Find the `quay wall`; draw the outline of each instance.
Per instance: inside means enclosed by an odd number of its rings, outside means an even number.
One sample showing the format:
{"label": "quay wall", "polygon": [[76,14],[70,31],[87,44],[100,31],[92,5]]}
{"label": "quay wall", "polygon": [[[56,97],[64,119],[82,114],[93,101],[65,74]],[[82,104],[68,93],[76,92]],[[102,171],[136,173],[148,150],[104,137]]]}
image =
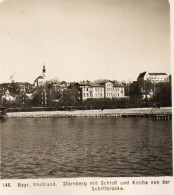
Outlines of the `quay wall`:
{"label": "quay wall", "polygon": [[117,117],[121,116],[120,117],[125,114],[133,114],[139,116],[137,115],[150,114],[148,115],[162,114],[171,115],[172,113],[172,108],[170,107],[165,107],[163,108],[139,108],[121,109],[113,109],[95,110],[82,110],[64,111],[45,111],[27,112],[13,112],[7,113],[7,116],[10,118],[42,118],[61,117]]}

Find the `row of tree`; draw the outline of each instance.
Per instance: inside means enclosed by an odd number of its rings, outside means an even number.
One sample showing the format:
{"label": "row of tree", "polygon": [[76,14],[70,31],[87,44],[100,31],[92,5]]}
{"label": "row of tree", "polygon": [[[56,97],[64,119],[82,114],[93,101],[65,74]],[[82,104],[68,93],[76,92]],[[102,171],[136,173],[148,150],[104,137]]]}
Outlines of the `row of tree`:
{"label": "row of tree", "polygon": [[[137,82],[130,83],[125,86],[125,93],[128,98],[115,98],[109,99],[111,98],[88,99],[84,101],[81,101],[80,96],[80,92],[75,83],[72,83],[68,88],[63,90],[59,89],[59,90],[55,89],[53,85],[49,83],[43,87],[38,87],[33,94],[31,98],[26,97],[24,93],[25,98],[25,102],[21,104],[19,98],[13,101],[3,101],[4,106],[11,107],[39,107],[43,106],[50,107],[56,109],[64,109],[68,108],[77,109],[95,109],[118,108],[142,107],[163,106],[172,106],[171,89],[171,82],[162,82],[154,84],[149,81],[145,81],[142,86]],[[149,99],[149,93],[152,92],[152,95]]]}

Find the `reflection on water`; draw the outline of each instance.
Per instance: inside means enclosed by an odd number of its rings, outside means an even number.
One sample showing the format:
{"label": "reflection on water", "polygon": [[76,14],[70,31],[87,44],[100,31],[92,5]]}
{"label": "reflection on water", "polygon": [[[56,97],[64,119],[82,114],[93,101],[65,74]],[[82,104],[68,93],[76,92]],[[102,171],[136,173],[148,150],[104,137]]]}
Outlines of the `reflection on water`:
{"label": "reflection on water", "polygon": [[35,118],[9,119],[4,122],[0,122],[1,140],[1,178],[45,178],[74,177],[99,177],[136,176],[168,176],[172,175],[172,125],[171,121],[157,121],[147,118]]}

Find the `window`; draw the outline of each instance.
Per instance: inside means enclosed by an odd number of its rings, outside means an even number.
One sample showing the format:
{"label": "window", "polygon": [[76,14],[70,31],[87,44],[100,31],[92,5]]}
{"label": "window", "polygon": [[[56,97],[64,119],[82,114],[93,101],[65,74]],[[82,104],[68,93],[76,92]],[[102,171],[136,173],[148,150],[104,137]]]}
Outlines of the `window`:
{"label": "window", "polygon": [[85,98],[85,93],[83,95]]}

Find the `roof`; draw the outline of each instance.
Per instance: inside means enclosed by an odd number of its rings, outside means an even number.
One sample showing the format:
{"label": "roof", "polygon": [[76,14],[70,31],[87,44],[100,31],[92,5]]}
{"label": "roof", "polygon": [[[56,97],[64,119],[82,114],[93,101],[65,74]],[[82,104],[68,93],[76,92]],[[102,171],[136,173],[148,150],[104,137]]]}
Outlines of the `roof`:
{"label": "roof", "polygon": [[168,75],[165,73],[147,73],[150,75]]}
{"label": "roof", "polygon": [[33,97],[34,97],[32,93],[26,93],[26,95],[29,99],[33,99]]}
{"label": "roof", "polygon": [[139,74],[138,78],[143,78],[145,76],[146,72],[143,72]]}
{"label": "roof", "polygon": [[86,83],[83,82],[79,83],[75,83],[81,86],[90,86],[90,83],[88,83],[84,82]]}
{"label": "roof", "polygon": [[108,82],[115,83],[113,81],[109,80],[102,82],[99,84],[104,84]]}
{"label": "roof", "polygon": [[[91,83],[93,84],[87,83],[77,83],[78,85],[83,86],[96,87],[105,87],[105,83]],[[113,87],[124,87],[124,85],[118,84],[111,82],[113,83]],[[109,82],[110,82],[110,81],[109,80]]]}
{"label": "roof", "polygon": [[105,86],[99,83],[95,83],[90,85],[92,87],[103,87]]}
{"label": "roof", "polygon": [[65,81],[61,81],[60,85],[61,84],[67,84],[67,82]]}
{"label": "roof", "polygon": [[39,79],[44,79],[43,76],[40,76],[36,78],[35,81]]}
{"label": "roof", "polygon": [[36,79],[44,79],[43,76],[40,76]]}
{"label": "roof", "polygon": [[124,85],[118,84],[114,84],[113,87],[126,87]]}

